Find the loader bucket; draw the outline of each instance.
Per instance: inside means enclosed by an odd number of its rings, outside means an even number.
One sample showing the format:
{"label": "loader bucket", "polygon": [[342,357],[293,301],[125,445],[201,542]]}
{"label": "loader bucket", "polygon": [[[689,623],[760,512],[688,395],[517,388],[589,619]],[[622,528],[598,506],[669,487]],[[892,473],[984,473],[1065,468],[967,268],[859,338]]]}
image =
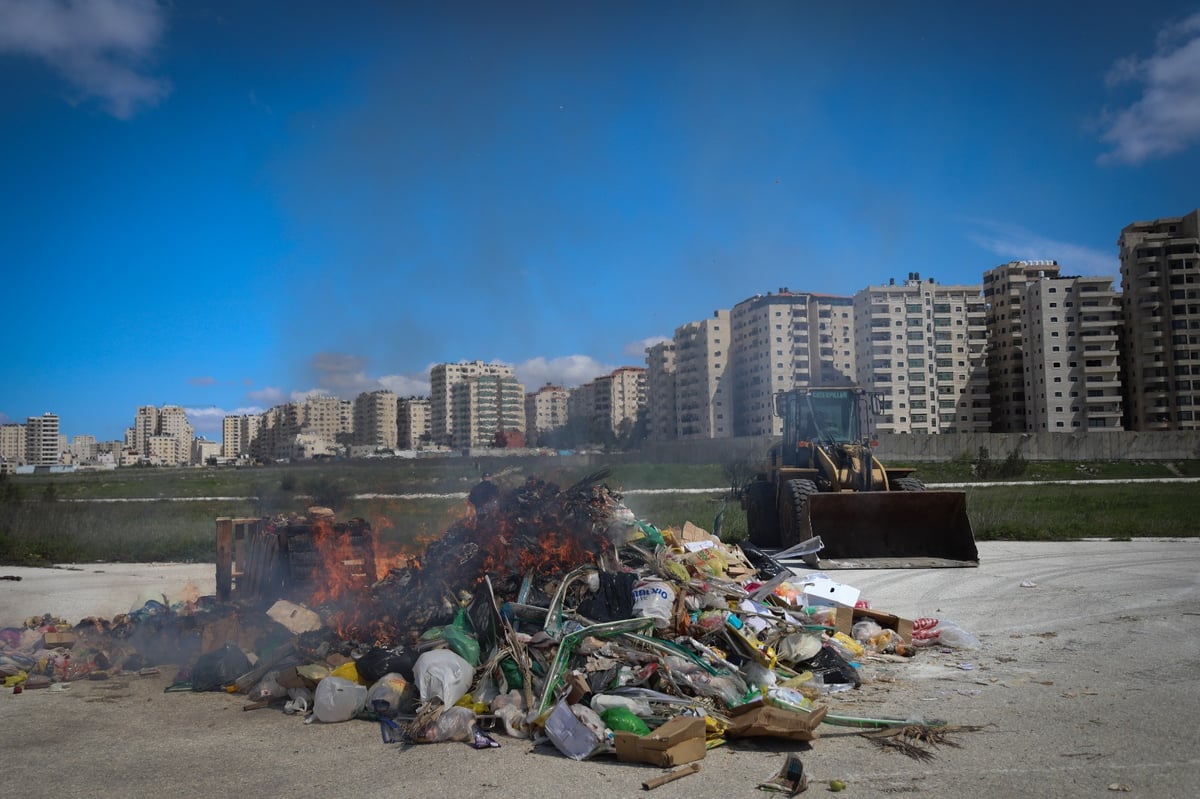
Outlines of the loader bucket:
{"label": "loader bucket", "polygon": [[978,566],[978,554],[966,508],[965,493],[945,491],[883,491],[810,494],[806,503],[808,519],[799,521],[823,541],[824,547],[818,554],[821,568],[913,568]]}

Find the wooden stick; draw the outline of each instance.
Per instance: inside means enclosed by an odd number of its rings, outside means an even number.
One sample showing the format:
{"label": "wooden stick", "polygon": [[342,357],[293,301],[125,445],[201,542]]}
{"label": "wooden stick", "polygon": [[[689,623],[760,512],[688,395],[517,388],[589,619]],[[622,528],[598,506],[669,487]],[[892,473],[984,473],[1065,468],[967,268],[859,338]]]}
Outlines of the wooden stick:
{"label": "wooden stick", "polygon": [[700,771],[702,766],[697,762],[693,762],[655,778],[643,782],[643,788],[646,790],[651,790],[673,781],[696,773]]}

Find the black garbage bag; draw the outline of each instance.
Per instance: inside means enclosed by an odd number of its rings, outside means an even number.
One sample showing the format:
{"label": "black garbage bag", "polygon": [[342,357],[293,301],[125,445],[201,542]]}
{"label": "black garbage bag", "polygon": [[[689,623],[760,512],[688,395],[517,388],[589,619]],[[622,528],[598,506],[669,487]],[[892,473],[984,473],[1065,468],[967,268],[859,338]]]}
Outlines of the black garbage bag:
{"label": "black garbage bag", "polygon": [[747,539],[737,544],[750,563],[756,569],[761,580],[768,581],[782,574],[791,571],[770,555],[752,543]]}
{"label": "black garbage bag", "polygon": [[808,669],[825,684],[850,684],[857,688],[861,686],[862,682],[858,669],[853,666],[836,650],[826,643],[814,657],[804,662],[804,668]]}
{"label": "black garbage bag", "polygon": [[201,692],[220,691],[251,670],[252,665],[244,652],[234,644],[227,643],[223,648],[200,655],[192,669],[191,683],[193,691]]}
{"label": "black garbage bag", "polygon": [[578,612],[590,620],[597,622],[607,622],[633,618],[633,588],[638,576],[632,572],[603,572],[599,573],[600,582],[599,589],[594,593],[587,596],[579,605]]}
{"label": "black garbage bag", "polygon": [[413,669],[415,660],[410,652],[402,646],[390,650],[379,647],[373,647],[357,659],[355,665],[359,676],[370,683],[373,683],[390,673],[398,673],[410,682],[414,682],[414,674]]}

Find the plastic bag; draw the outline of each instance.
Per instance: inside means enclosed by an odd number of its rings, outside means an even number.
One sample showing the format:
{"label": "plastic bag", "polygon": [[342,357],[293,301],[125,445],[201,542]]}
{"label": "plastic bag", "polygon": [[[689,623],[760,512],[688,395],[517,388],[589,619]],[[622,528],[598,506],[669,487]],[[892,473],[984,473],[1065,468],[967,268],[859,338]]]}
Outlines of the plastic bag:
{"label": "plastic bag", "polygon": [[474,736],[474,729],[476,725],[476,715],[471,709],[460,707],[449,707],[438,718],[410,731],[413,740],[418,743],[431,743],[449,741],[473,742]]}
{"label": "plastic bag", "polygon": [[601,716],[604,723],[610,730],[630,732],[641,736],[650,733],[649,727],[635,714],[626,708],[618,706],[613,706],[604,711]]}
{"label": "plastic bag", "polygon": [[[385,675],[371,686],[368,692],[366,706],[376,710],[381,716],[394,717],[400,714],[410,712],[415,708],[416,700],[416,691],[413,685],[398,672]],[[377,703],[387,703],[385,706]]]}
{"label": "plastic bag", "polygon": [[368,692],[366,687],[339,677],[331,676],[320,681],[314,695],[313,714],[317,720],[326,723],[344,722],[353,718],[364,708]]}
{"label": "plastic bag", "polygon": [[193,667],[191,676],[192,690],[197,692],[220,691],[251,669],[251,664],[245,653],[234,644],[227,644],[221,649],[212,651],[200,656]]}
{"label": "plastic bag", "polygon": [[465,609],[460,609],[453,623],[442,628],[442,636],[451,650],[460,656],[473,668],[479,664],[480,648],[478,641],[470,631]]}
{"label": "plastic bag", "polygon": [[653,618],[656,629],[664,629],[670,626],[672,620],[675,595],[675,590],[671,585],[665,582],[654,580],[646,580],[638,583],[633,590],[633,611],[635,616]]}
{"label": "plastic bag", "polygon": [[283,698],[288,695],[287,690],[277,681],[278,671],[274,671],[269,673],[250,691],[249,696],[254,700],[271,700]]}
{"label": "plastic bag", "polygon": [[427,702],[437,697],[447,706],[453,705],[467,693],[471,686],[474,670],[469,663],[453,651],[446,649],[434,649],[421,654],[414,666],[414,672],[421,702]]}
{"label": "plastic bag", "polygon": [[746,662],[741,665],[740,670],[750,688],[766,688],[773,687],[777,681],[776,673],[756,662],[751,660]]}
{"label": "plastic bag", "polygon": [[313,691],[305,687],[294,687],[288,689],[289,701],[284,705],[283,712],[288,715],[297,714],[307,714],[310,709],[313,705],[314,697]]}
{"label": "plastic bag", "polygon": [[361,676],[354,661],[348,661],[333,669],[331,676],[337,677],[343,679],[365,686],[371,683]]}
{"label": "plastic bag", "polygon": [[394,673],[402,675],[404,679],[411,682],[414,678],[413,669],[414,657],[401,646],[390,650],[378,647],[373,647],[356,660],[356,667],[360,677],[373,684],[388,674]]}

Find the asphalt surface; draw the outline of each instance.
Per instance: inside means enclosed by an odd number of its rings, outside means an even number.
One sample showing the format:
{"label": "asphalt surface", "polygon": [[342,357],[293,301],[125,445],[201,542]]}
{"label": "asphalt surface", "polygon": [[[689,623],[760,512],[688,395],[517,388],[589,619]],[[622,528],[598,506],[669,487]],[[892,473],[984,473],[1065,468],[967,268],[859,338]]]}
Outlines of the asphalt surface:
{"label": "asphalt surface", "polygon": [[[659,798],[758,796],[757,785],[775,774],[790,751],[799,751],[811,783],[807,793],[825,794],[832,778],[846,782],[845,796],[1015,797],[1200,796],[1200,756],[1195,745],[1200,693],[1194,674],[1200,646],[1200,539],[1169,541],[980,544],[981,566],[975,569],[837,571],[830,576],[859,588],[875,608],[911,618],[930,616],[956,621],[983,641],[979,651],[925,649],[906,663],[865,663],[863,689],[828,698],[831,714],[936,719],[981,729],[954,733],[927,763],[879,748],[854,730],[823,725],[811,747],[783,742],[727,745],[709,752],[699,773],[655,789]],[[68,689],[0,694],[4,794],[19,797],[173,796],[420,797],[502,795],[554,799],[567,795],[626,796],[642,792],[642,782],[663,772],[655,767],[622,764],[609,756],[579,763],[527,741],[501,737],[502,748],[478,751],[457,742],[402,748],[382,743],[377,725],[359,721],[312,726],[274,710],[242,711],[246,698],[219,694],[163,693],[173,673],[165,668],[160,675],[70,683]],[[0,583],[0,619],[16,611],[21,618],[51,610],[28,580]],[[130,567],[119,605],[140,594],[136,567]],[[71,594],[69,578],[58,593]]]}

